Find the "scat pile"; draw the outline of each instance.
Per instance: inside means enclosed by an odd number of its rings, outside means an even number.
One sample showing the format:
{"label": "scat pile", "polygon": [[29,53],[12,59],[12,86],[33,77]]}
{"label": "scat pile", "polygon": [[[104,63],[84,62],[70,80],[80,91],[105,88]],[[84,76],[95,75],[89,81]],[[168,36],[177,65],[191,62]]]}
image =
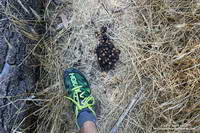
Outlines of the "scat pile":
{"label": "scat pile", "polygon": [[101,27],[99,38],[99,43],[96,49],[96,52],[99,65],[102,71],[106,71],[107,72],[115,67],[116,62],[119,60],[120,50],[116,48],[115,47],[110,38],[107,34],[107,27],[103,26],[104,27]]}

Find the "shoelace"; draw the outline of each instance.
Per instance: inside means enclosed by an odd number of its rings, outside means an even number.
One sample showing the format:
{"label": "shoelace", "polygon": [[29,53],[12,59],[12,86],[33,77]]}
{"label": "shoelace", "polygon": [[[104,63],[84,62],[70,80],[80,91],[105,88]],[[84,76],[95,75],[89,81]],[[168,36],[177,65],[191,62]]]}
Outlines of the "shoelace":
{"label": "shoelace", "polygon": [[[64,97],[69,100],[75,104],[77,109],[79,110],[77,110],[76,110],[76,114],[78,114],[78,112],[77,111],[79,111],[85,108],[89,108],[93,113],[94,115],[95,113],[92,108],[92,104],[93,106],[95,104],[94,99],[94,97],[93,96],[89,96],[85,98],[80,102],[82,103],[78,102],[76,102],[80,100],[79,99],[78,93],[80,89],[82,86],[76,86],[78,87],[74,87],[72,90],[74,94],[74,98],[78,100],[76,101],[75,100],[67,96]],[[92,101],[92,103],[88,103],[91,101]]]}

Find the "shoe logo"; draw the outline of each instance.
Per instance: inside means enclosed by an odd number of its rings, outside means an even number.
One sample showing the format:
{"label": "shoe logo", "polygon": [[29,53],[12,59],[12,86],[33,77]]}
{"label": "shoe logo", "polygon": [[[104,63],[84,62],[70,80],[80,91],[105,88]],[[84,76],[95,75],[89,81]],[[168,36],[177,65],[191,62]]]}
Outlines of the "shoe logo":
{"label": "shoe logo", "polygon": [[78,86],[78,83],[74,74],[75,73],[70,73],[70,75],[69,73],[72,84],[74,87]]}

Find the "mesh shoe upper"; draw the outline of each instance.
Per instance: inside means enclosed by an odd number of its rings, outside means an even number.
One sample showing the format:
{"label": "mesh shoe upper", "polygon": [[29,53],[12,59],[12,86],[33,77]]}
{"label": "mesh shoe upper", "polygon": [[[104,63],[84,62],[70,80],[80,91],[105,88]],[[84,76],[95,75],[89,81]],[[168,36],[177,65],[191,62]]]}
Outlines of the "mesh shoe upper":
{"label": "mesh shoe upper", "polygon": [[66,70],[65,69],[64,76],[64,80],[65,88],[68,94],[68,96],[66,96],[66,98],[73,102],[74,108],[77,117],[80,111],[86,108],[88,108],[95,114],[93,110],[95,102],[93,96],[91,96],[91,92],[90,85],[85,77],[81,72],[76,69],[71,68]]}

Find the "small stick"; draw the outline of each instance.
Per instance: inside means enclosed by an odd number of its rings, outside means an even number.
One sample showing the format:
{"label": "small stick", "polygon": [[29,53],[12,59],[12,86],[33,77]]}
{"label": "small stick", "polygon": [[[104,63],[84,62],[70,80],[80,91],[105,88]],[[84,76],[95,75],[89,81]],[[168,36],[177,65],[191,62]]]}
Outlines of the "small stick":
{"label": "small stick", "polygon": [[139,92],[134,96],[132,100],[129,104],[127,108],[121,115],[118,120],[115,124],[113,128],[111,129],[110,133],[116,133],[117,131],[117,130],[122,122],[129,112],[131,112],[133,109],[137,104],[143,97],[143,94],[142,96],[144,89],[144,87],[140,88]]}
{"label": "small stick", "polygon": [[107,8],[106,7],[104,3],[101,3],[101,4],[105,10],[109,15],[111,15]]}

